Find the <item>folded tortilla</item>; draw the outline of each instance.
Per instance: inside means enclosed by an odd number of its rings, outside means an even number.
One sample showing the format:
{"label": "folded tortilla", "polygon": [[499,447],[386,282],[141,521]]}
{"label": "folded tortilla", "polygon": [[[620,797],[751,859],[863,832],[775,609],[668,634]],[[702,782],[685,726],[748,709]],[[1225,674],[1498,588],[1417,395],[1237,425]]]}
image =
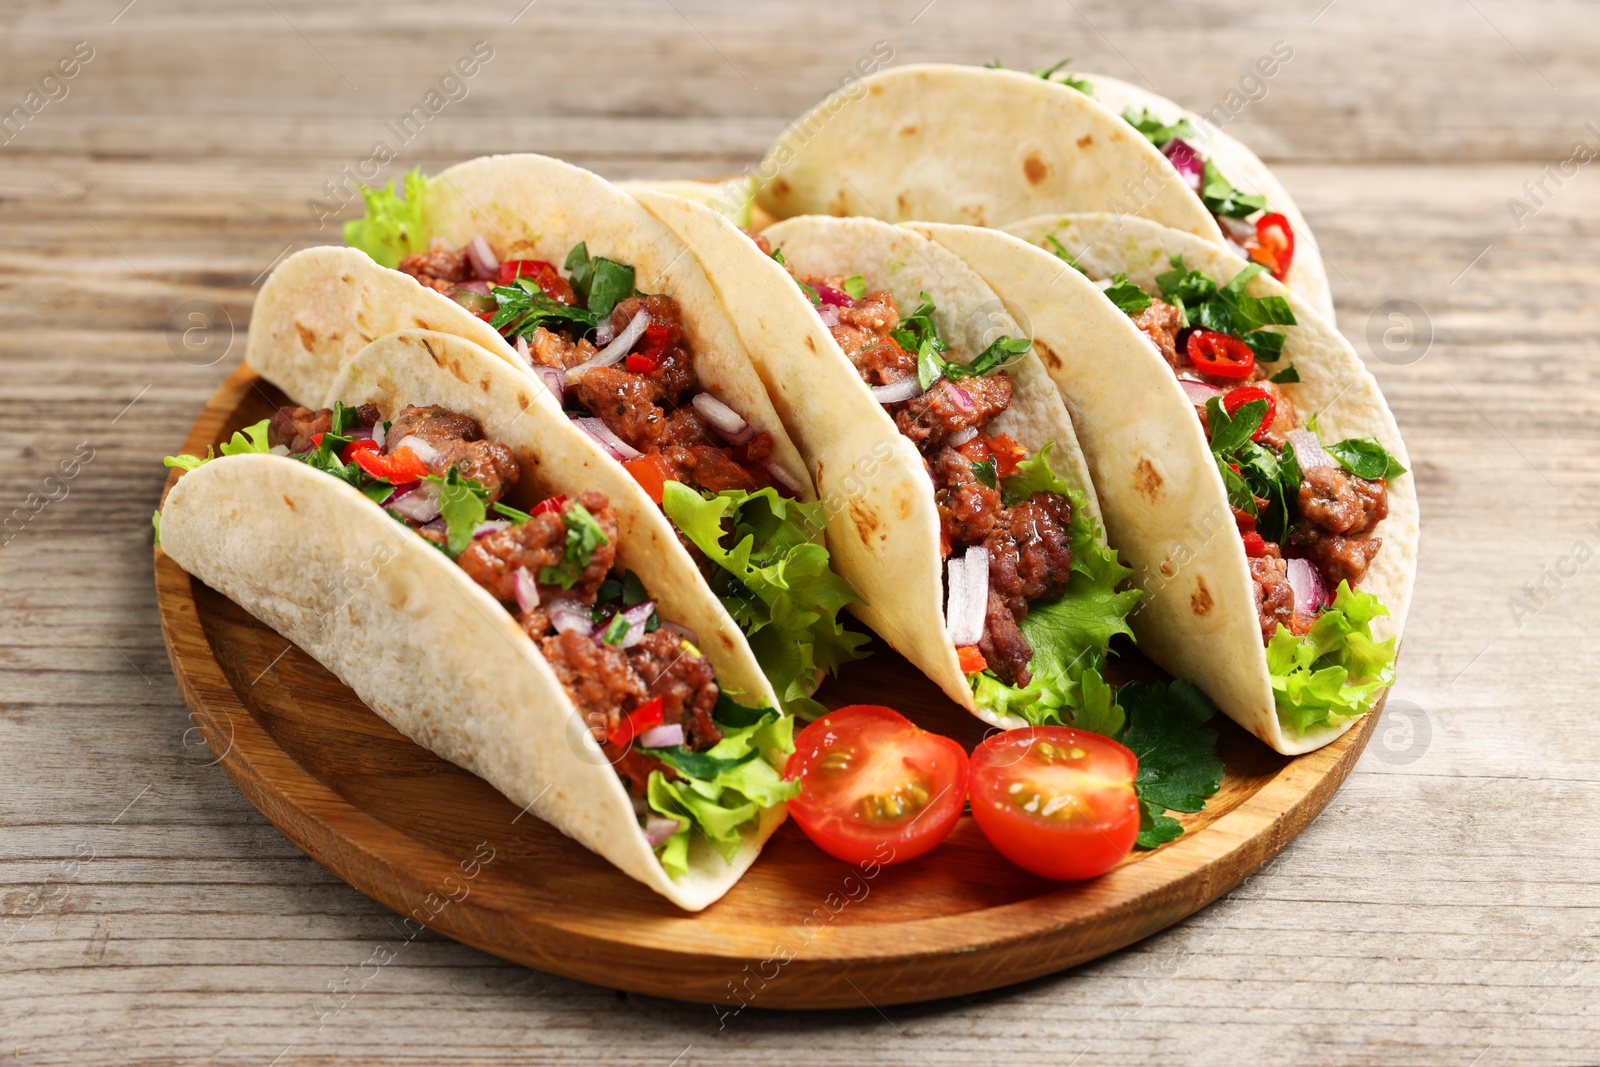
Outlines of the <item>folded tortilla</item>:
{"label": "folded tortilla", "polygon": [[[934,224],[909,225],[957,254],[990,284],[1016,315],[1032,322],[1035,346],[1072,412],[1105,514],[1109,539],[1135,568],[1146,598],[1131,620],[1143,651],[1171,673],[1197,682],[1229,716],[1280,753],[1299,754],[1329,743],[1357,720],[1296,736],[1280,724],[1257,619],[1253,585],[1224,486],[1193,408],[1168,366],[1141,332],[1091,282],[1123,274],[1150,293],[1175,256],[1224,283],[1246,268],[1246,262],[1195,236],[1128,216],[1052,215],[1018,221],[1001,232]],[[1245,289],[1251,296],[1284,295],[1300,324],[1285,327],[1284,361],[1298,368],[1300,382],[1281,385],[1300,412],[1317,412],[1320,431],[1329,438],[1372,436],[1405,466],[1411,466],[1394,419],[1375,381],[1347,341],[1299,296],[1262,273]],[[1378,597],[1391,614],[1372,623],[1377,640],[1401,635],[1416,569],[1418,510],[1413,476],[1407,472],[1387,482],[1389,513],[1373,533],[1385,542],[1359,588]],[[1053,236],[1081,268],[1076,270],[1043,248]]]}
{"label": "folded tortilla", "polygon": [[[684,909],[699,910],[722,896],[749,866],[786,812],[781,804],[762,811],[730,864],[697,835],[691,835],[688,873],[675,880],[666,875],[641,829],[629,796],[537,646],[507,610],[444,554],[396,522],[349,484],[293,459],[265,453],[217,458],[180,477],[161,508],[161,548],[186,571],[233,600],[322,663],[400,733],[483,778],[509,798]],[[664,616],[694,628],[723,688],[777,706],[736,628],[684,557],[665,518],[649,501],[624,490],[627,475],[506,364],[452,335],[407,330],[380,338],[357,355],[316,402],[376,403],[389,417],[406,404],[437,404],[478,418],[487,437],[510,446],[524,472],[517,499],[600,489],[610,495],[619,523],[617,564],[643,575]]]}

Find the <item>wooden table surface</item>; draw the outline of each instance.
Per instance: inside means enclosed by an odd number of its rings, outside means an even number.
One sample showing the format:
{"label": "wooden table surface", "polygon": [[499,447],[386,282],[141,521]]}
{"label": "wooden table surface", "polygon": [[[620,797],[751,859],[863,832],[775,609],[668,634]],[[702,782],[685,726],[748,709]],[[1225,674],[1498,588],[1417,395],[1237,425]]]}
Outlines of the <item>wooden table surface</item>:
{"label": "wooden table surface", "polygon": [[[37,109],[0,144],[0,729],[0,1045],[23,1063],[802,1063],[1567,1064],[1600,1062],[1600,698],[1595,687],[1600,535],[1600,346],[1591,320],[1600,260],[1600,176],[1578,162],[1600,150],[1600,10],[1591,4],[1489,0],[1288,0],[1284,4],[871,0],[841,5],[635,0],[596,7],[555,0],[339,5],[298,0],[53,0],[0,7],[0,110]],[[170,452],[216,385],[239,363],[254,288],[288,250],[337,239],[344,175],[390,153],[383,177],[498,150],[546,151],[615,177],[730,174],[753,162],[790,117],[886,50],[896,63],[931,60],[1038,65],[1065,56],[1197,106],[1237,111],[1229,126],[1279,169],[1324,245],[1341,325],[1382,381],[1414,457],[1424,516],[1422,566],[1398,684],[1374,743],[1329,809],[1261,874],[1167,933],[1075,971],[962,1001],[903,1008],[810,1015],[717,1012],[547,977],[428,934],[407,942],[393,917],[299,853],[241,797],[191,729],[162,647],[153,596],[149,521]],[[440,83],[480,40],[493,56],[469,79]],[[1267,82],[1246,77],[1279,40],[1294,56]],[[437,112],[395,132],[417,104]]]}

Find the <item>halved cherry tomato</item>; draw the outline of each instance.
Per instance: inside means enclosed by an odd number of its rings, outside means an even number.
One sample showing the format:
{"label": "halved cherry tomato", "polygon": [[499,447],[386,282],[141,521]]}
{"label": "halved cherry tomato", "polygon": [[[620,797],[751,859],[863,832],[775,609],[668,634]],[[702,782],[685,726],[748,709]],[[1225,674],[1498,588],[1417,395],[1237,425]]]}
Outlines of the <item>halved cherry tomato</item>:
{"label": "halved cherry tomato", "polygon": [[1266,555],[1266,542],[1260,534],[1254,531],[1250,531],[1240,534],[1247,556],[1251,558],[1259,558]]}
{"label": "halved cherry tomato", "polygon": [[351,458],[356,452],[369,451],[381,451],[380,446],[374,441],[369,438],[350,441],[341,451],[340,456],[341,461],[345,463],[351,462]]}
{"label": "halved cherry tomato", "polygon": [[1222,399],[1223,407],[1230,416],[1235,415],[1240,408],[1253,401],[1262,400],[1266,401],[1267,407],[1261,422],[1251,436],[1251,440],[1259,442],[1265,438],[1275,417],[1275,401],[1271,393],[1259,386],[1242,386],[1229,391]]}
{"label": "halved cherry tomato", "polygon": [[428,474],[428,469],[409,446],[402,446],[388,456],[376,450],[357,451],[352,454],[352,459],[365,472],[372,477],[386,480],[395,485],[400,485],[416,481]]}
{"label": "halved cherry tomato", "polygon": [[979,648],[975,646],[959,646],[957,650],[959,665],[962,671],[969,674],[983,671],[987,669],[987,662]]}
{"label": "halved cherry tomato", "polygon": [[892,709],[875,705],[851,705],[823,715],[798,735],[784,778],[801,782],[800,794],[789,802],[789,811],[806,835],[825,852],[845,862],[891,864],[921,856],[945,840],[960,816],[966,797],[968,766],[964,751],[954,740],[923,731]]}
{"label": "halved cherry tomato", "polygon": [[626,367],[630,372],[646,374],[656,369],[664,356],[671,339],[672,327],[663,323],[652,323],[645,329],[644,334],[633,351],[626,358]]}
{"label": "halved cherry tomato", "polygon": [[506,286],[514,285],[518,276],[525,276],[532,279],[546,296],[561,303],[570,305],[575,303],[576,298],[569,281],[561,276],[553,264],[546,261],[532,260],[508,260],[500,264],[497,281],[499,285]]}
{"label": "halved cherry tomato", "polygon": [[988,438],[988,445],[998,467],[996,472],[999,477],[1008,477],[1015,473],[1020,462],[1027,458],[1027,450],[1007,434],[1002,433]]}
{"label": "halved cherry tomato", "polygon": [[619,748],[627,748],[639,735],[663,722],[663,699],[657,696],[635,708],[620,720],[617,726],[606,737],[606,744]]}
{"label": "halved cherry tomato", "polygon": [[1275,279],[1284,281],[1292,264],[1295,247],[1294,234],[1289,222],[1284,215],[1277,213],[1266,213],[1256,221],[1256,242],[1249,250],[1251,259],[1267,268]]}
{"label": "halved cherry tomato", "polygon": [[1194,329],[1188,336],[1185,348],[1188,358],[1202,374],[1228,379],[1247,379],[1255,370],[1255,354],[1242,340],[1233,336],[1205,329]]}
{"label": "halved cherry tomato", "polygon": [[1134,786],[1138,760],[1131,750],[1102,735],[1066,727],[1030,727],[992,735],[972,753],[970,773],[972,813],[984,835],[997,850],[1019,867],[1050,879],[1065,880],[1092,878],[1112,868],[1133,848],[1141,818]]}
{"label": "halved cherry tomato", "polygon": [[624,462],[624,468],[647,493],[655,503],[661,504],[663,500],[665,482],[678,479],[676,472],[664,457],[658,452],[639,456]]}
{"label": "halved cherry tomato", "polygon": [[566,495],[555,495],[542,500],[532,508],[530,514],[535,515],[547,513],[560,513],[564,507],[567,500]]}

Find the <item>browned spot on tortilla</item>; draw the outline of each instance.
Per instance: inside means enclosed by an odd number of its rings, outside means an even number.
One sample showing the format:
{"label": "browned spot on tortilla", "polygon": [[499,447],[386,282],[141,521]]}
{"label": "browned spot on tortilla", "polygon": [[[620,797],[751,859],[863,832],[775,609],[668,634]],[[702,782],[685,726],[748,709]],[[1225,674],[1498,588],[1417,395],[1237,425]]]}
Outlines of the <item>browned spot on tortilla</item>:
{"label": "browned spot on tortilla", "polygon": [[898,516],[901,520],[909,520],[912,512],[912,501],[909,494],[900,494],[896,501],[896,508]]}
{"label": "browned spot on tortilla", "polygon": [[1033,344],[1035,350],[1048,367],[1059,370],[1063,367],[1063,362],[1045,342],[1035,338]]}
{"label": "browned spot on tortilla", "polygon": [[314,351],[317,339],[315,333],[311,329],[300,322],[296,321],[295,325],[302,347],[308,352]]}
{"label": "browned spot on tortilla", "polygon": [[1076,144],[1079,149],[1086,148],[1093,143],[1093,135],[1087,134],[1077,139]]}
{"label": "browned spot on tortilla", "polygon": [[917,134],[917,126],[913,125],[902,126],[898,132],[902,136],[911,136]]}
{"label": "browned spot on tortilla", "polygon": [[1136,491],[1154,502],[1160,494],[1161,487],[1164,483],[1160,474],[1146,457],[1141,457],[1135,467],[1133,484]]}
{"label": "browned spot on tortilla", "polygon": [[486,374],[481,377],[479,382],[481,390],[487,393],[490,391],[491,383],[490,375]]}
{"label": "browned spot on tortilla", "polygon": [[433,328],[431,324],[425,320],[419,317],[413,316],[413,325],[418,328],[423,329],[431,329]]}
{"label": "browned spot on tortilla", "polygon": [[1170,579],[1176,576],[1177,570],[1170,559],[1163,561],[1158,568],[1159,573],[1165,578]]}
{"label": "browned spot on tortilla", "polygon": [[1202,577],[1197,577],[1195,592],[1191,595],[1190,602],[1192,612],[1198,616],[1204,616],[1208,614],[1214,603],[1213,599]]}
{"label": "browned spot on tortilla", "polygon": [[804,338],[806,346],[814,353],[816,352],[816,346],[811,336],[808,333]]}
{"label": "browned spot on tortilla", "polygon": [[779,177],[773,181],[771,188],[774,194],[779,197],[786,197],[791,192],[791,188],[784,178]]}
{"label": "browned spot on tortilla", "polygon": [[526,393],[519,391],[517,395],[517,401],[521,409],[525,410],[531,405],[531,401]]}
{"label": "browned spot on tortilla", "polygon": [[296,510],[296,506],[290,497],[286,495],[282,495],[282,498],[287,507],[291,510]]}
{"label": "browned spot on tortilla", "polygon": [[837,192],[829,209],[830,214],[841,217],[849,215],[847,193],[845,189],[841,187]]}
{"label": "browned spot on tortilla", "polygon": [[346,284],[351,284],[353,281],[353,277],[347,273],[341,275],[340,280]]}
{"label": "browned spot on tortilla", "polygon": [[822,461],[818,460],[815,467],[814,476],[814,484],[820,497],[823,486],[823,474],[824,466]]}
{"label": "browned spot on tortilla", "polygon": [[1123,135],[1120,130],[1113,129],[1109,135],[1109,139],[1114,142],[1119,141],[1123,139]]}
{"label": "browned spot on tortilla", "polygon": [[971,220],[971,224],[981,227],[985,226],[984,215],[984,208],[980,205],[962,205],[959,210]]}
{"label": "browned spot on tortilla", "polygon": [[431,343],[428,339],[424,338],[420,341],[424,348],[437,365],[442,365],[443,360],[441,356],[433,350]]}
{"label": "browned spot on tortilla", "polygon": [[1050,168],[1037,153],[1033,151],[1025,159],[1023,167],[1025,176],[1030,184],[1036,185],[1045,180],[1050,175]]}
{"label": "browned spot on tortilla", "polygon": [[873,95],[881,95],[885,90],[881,84],[872,84],[869,91]]}
{"label": "browned spot on tortilla", "polygon": [[875,513],[860,500],[852,500],[849,507],[852,521],[862,542],[867,542],[879,527],[879,520]]}
{"label": "browned spot on tortilla", "polygon": [[897,207],[901,213],[905,213],[907,210],[907,199],[904,193],[898,193],[896,196]]}

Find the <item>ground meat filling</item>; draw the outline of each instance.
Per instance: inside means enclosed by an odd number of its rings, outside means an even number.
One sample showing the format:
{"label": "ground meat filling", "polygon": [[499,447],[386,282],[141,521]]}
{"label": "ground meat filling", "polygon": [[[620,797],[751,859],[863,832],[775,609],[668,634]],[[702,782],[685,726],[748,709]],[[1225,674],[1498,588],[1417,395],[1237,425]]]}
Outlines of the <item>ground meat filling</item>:
{"label": "ground meat filling", "polygon": [[1180,360],[1176,345],[1176,338],[1182,324],[1182,313],[1177,307],[1152,297],[1149,306],[1131,317],[1133,323],[1151,341],[1168,364],[1177,370]]}
{"label": "ground meat filling", "polygon": [[[606,493],[587,489],[555,510],[546,510],[521,523],[477,537],[455,560],[465,573],[506,607],[540,648],[585,723],[633,794],[643,797],[652,770],[676,779],[675,770],[648,752],[630,744],[618,752],[606,740],[628,713],[654,698],[661,698],[664,725],[682,725],[687,747],[698,750],[715,744],[723,737],[712,717],[719,691],[711,663],[665,626],[647,633],[629,649],[603,642],[598,624],[591,634],[575,628],[559,633],[551,618],[564,606],[566,615],[591,612],[615,563],[619,529],[616,513]],[[389,455],[408,437],[431,473],[443,476],[454,466],[463,478],[479,481],[489,490],[491,503],[520,480],[520,465],[507,446],[483,438],[481,427],[473,417],[438,406],[406,406],[392,419],[384,444]],[[570,588],[538,580],[547,570],[563,563],[568,547],[567,515],[579,504],[588,512],[605,537],[604,543],[594,546],[586,566]],[[310,437],[330,430],[333,410],[285,406],[269,422],[270,441],[297,453],[316,447]],[[533,579],[539,603],[523,611],[517,593],[519,570]],[[372,428],[382,419],[378,407],[368,404],[356,410],[358,425]],[[431,523],[415,531],[442,547],[447,537]],[[426,458],[415,442],[433,450]],[[620,604],[601,607],[606,613],[619,609]]]}
{"label": "ground meat filling", "polygon": [[420,283],[447,296],[475,277],[470,257],[466,251],[448,251],[441,249],[411,255],[403,258],[398,265],[399,270],[416,278]]}
{"label": "ground meat filling", "polygon": [[[985,428],[1010,406],[1014,385],[1004,370],[986,376],[940,381],[918,397],[886,406],[902,434],[916,445],[928,464],[941,520],[941,547],[946,558],[977,544],[985,547],[989,556],[989,587],[983,632],[978,647],[988,667],[1005,682],[1023,687],[1031,682],[1032,649],[1018,624],[1028,615],[1030,601],[1064,595],[1071,571],[1070,502],[1062,494],[1038,493],[1010,508],[1004,506],[995,469],[985,469],[995,460],[990,445],[1002,438],[985,436]],[[872,290],[839,311],[831,334],[869,386],[888,385],[917,375],[916,358],[891,337],[901,318],[891,294]],[[803,279],[809,286],[845,291],[843,276]]]}

